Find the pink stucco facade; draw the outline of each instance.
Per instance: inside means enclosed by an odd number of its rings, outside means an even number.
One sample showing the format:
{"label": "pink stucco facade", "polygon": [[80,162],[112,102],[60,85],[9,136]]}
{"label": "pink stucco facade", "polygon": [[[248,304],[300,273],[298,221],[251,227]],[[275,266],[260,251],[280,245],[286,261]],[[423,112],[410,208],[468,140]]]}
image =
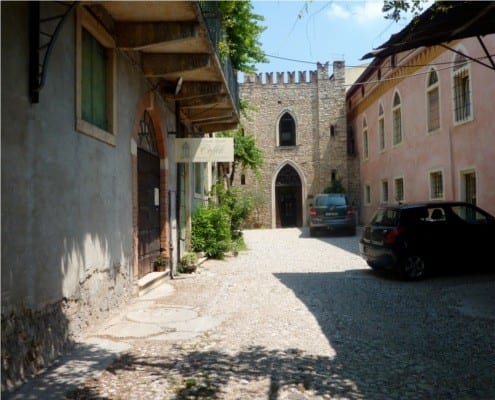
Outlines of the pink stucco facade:
{"label": "pink stucco facade", "polygon": [[[463,65],[462,74],[453,67],[456,53],[437,46],[397,55],[395,67],[392,67],[390,57],[382,62],[371,64],[362,85],[350,90],[347,98],[348,122],[353,132],[360,161],[361,211],[361,222],[368,222],[376,208],[383,203],[395,203],[401,179],[403,183],[403,202],[410,202],[430,200],[464,200],[473,202],[495,216],[495,70],[471,61]],[[468,38],[449,45],[474,58],[481,58],[483,62],[489,63],[477,38]],[[402,142],[393,144],[393,119],[394,99],[396,92],[400,99],[400,117],[402,132]],[[435,115],[433,110],[438,103],[439,128],[428,129],[428,115]],[[495,54],[495,34],[482,38],[490,54]],[[432,107],[428,106],[428,91],[437,89],[438,101],[431,101]],[[380,121],[383,117],[384,146],[380,145]],[[468,116],[464,117],[455,111],[460,105],[468,110]],[[468,93],[470,97],[455,101],[454,93]],[[431,84],[432,68],[438,82]],[[381,105],[384,114],[379,115]],[[459,85],[461,76],[464,83]]]}

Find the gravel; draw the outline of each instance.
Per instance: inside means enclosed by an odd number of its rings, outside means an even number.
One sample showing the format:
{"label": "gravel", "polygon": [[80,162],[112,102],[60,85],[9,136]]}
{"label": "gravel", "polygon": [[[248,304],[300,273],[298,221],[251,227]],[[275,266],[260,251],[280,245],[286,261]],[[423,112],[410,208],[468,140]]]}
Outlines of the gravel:
{"label": "gravel", "polygon": [[157,301],[171,306],[192,307],[201,316],[212,318],[217,324],[199,336],[177,341],[135,340],[131,351],[113,363],[104,373],[66,396],[73,399],[340,399],[495,399],[495,315],[491,313],[495,300],[495,275],[462,275],[438,277],[427,281],[411,283],[375,274],[358,255],[358,237],[321,236],[310,239],[307,230],[289,229],[244,231],[249,250],[223,260],[208,260],[194,274],[181,276],[171,282],[175,292]]}

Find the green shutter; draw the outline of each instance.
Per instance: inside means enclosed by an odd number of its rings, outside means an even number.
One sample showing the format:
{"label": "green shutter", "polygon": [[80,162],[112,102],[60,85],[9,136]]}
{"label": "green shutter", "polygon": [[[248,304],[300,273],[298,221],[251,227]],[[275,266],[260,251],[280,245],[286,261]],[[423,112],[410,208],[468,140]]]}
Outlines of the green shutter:
{"label": "green shutter", "polygon": [[83,28],[82,37],[82,118],[87,121],[105,130],[107,129],[107,59],[106,53],[108,51],[93,37]]}

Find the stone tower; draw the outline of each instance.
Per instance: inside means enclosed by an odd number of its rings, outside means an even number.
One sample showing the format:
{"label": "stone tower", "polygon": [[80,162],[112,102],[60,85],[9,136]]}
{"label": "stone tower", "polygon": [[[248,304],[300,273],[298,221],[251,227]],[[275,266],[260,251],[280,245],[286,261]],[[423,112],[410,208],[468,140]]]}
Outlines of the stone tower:
{"label": "stone tower", "polygon": [[263,151],[265,163],[259,179],[249,172],[237,171],[235,185],[241,188],[255,198],[256,208],[252,221],[253,226],[274,227],[307,226],[308,212],[313,196],[322,191],[331,184],[332,180],[340,179],[346,189],[351,201],[357,204],[359,198],[357,168],[358,159],[348,153],[345,107],[345,66],[343,61],[335,61],[333,65],[333,74],[329,77],[329,63],[317,64],[317,71],[299,71],[296,78],[296,72],[280,73],[267,73],[264,81],[262,74],[246,75],[240,86],[240,97],[253,105],[256,110],[248,112],[248,118],[242,118],[245,134],[255,135],[257,146]]}

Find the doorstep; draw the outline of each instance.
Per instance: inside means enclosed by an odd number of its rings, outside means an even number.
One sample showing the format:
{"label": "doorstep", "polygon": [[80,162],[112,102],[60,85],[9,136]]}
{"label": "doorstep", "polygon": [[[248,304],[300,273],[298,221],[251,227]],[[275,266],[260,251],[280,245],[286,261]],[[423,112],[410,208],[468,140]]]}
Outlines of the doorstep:
{"label": "doorstep", "polygon": [[138,286],[138,298],[144,295],[153,289],[160,285],[167,279],[169,275],[169,271],[162,271],[160,272],[152,272],[145,275],[145,276],[138,280],[137,284]]}

